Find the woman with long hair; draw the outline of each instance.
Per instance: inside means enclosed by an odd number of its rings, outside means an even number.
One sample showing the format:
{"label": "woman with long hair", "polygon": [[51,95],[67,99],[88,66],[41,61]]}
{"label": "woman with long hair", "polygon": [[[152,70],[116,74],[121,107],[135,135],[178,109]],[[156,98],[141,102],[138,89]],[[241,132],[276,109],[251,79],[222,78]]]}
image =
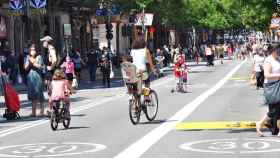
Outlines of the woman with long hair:
{"label": "woman with long hair", "polygon": [[43,66],[44,66],[42,57],[37,52],[34,44],[30,47],[29,54],[25,60],[25,62],[24,67],[27,72],[27,80],[28,94],[28,98],[32,103],[32,111],[31,116],[34,117],[36,116],[36,107],[39,102],[41,107],[40,114],[42,117],[44,114],[44,100],[43,89],[42,72]]}

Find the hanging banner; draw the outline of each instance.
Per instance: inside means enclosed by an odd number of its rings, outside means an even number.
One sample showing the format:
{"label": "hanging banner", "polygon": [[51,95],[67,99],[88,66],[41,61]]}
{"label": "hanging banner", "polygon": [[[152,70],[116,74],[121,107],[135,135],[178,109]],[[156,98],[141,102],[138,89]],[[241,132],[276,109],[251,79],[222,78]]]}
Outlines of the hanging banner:
{"label": "hanging banner", "polygon": [[153,16],[155,15],[151,14],[146,13],[143,17],[143,15],[144,14],[140,13],[136,15],[135,24],[137,26],[142,26],[144,24],[146,26],[151,26],[153,22]]}
{"label": "hanging banner", "polygon": [[11,10],[18,11],[22,10],[24,6],[23,0],[10,0],[9,2],[9,6]]}
{"label": "hanging banner", "polygon": [[46,12],[47,0],[29,0],[29,4],[31,9],[31,14],[34,15],[39,15],[46,14]]}
{"label": "hanging banner", "polygon": [[36,9],[42,9],[46,8],[47,2],[46,0],[30,0],[30,7]]}
{"label": "hanging banner", "polygon": [[11,16],[19,16],[23,15],[23,11],[25,6],[24,5],[24,0],[9,0],[9,9],[8,14]]}

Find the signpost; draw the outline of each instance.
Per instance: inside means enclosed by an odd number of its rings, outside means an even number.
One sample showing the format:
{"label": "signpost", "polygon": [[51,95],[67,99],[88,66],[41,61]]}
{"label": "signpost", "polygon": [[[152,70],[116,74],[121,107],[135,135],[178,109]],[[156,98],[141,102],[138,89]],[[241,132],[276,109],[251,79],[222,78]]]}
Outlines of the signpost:
{"label": "signpost", "polygon": [[69,56],[69,38],[72,34],[71,29],[71,24],[64,24],[64,33],[65,41],[65,45],[67,56]]}

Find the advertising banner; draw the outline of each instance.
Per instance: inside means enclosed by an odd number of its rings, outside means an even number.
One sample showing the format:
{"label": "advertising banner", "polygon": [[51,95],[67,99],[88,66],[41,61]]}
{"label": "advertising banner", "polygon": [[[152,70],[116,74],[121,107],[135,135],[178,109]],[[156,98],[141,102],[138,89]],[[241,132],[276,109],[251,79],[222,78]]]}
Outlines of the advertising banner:
{"label": "advertising banner", "polygon": [[140,13],[136,15],[135,24],[137,26],[142,26],[144,22],[145,27],[146,26],[151,26],[153,22],[153,19],[154,15],[149,13],[146,13],[144,17],[142,13]]}
{"label": "advertising banner", "polygon": [[9,6],[11,10],[18,11],[22,10],[24,7],[24,5],[23,0],[10,0],[9,2]]}
{"label": "advertising banner", "polygon": [[32,0],[28,1],[30,2],[30,7],[36,9],[42,9],[46,8],[47,2],[46,0]]}

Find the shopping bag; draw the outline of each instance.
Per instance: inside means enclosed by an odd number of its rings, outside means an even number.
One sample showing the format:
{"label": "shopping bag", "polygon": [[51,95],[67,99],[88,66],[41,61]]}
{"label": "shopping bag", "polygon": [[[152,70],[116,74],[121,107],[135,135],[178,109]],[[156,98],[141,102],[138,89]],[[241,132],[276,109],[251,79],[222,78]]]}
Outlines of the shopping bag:
{"label": "shopping bag", "polygon": [[78,82],[76,78],[74,78],[72,84],[72,88],[78,88]]}
{"label": "shopping bag", "polygon": [[112,63],[111,65],[110,68],[110,77],[111,79],[114,78],[114,72],[112,67]]}
{"label": "shopping bag", "polygon": [[114,78],[114,72],[112,70],[110,73],[110,77],[111,79]]}

